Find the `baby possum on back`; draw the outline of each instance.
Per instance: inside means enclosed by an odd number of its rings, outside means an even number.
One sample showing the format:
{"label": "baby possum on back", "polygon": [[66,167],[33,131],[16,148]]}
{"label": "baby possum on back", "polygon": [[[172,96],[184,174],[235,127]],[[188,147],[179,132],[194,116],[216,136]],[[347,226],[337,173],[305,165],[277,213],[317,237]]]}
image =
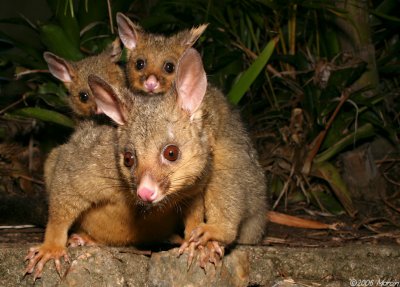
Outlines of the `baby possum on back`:
{"label": "baby possum on back", "polygon": [[207,27],[206,23],[198,27],[182,31],[169,37],[144,32],[142,28],[138,25],[133,23],[130,19],[121,13],[117,13],[117,19],[118,29],[120,38],[127,50],[127,60],[126,73],[129,87],[134,93],[151,94],[161,94],[169,91],[174,80],[177,64],[184,51],[192,46],[201,35]]}
{"label": "baby possum on back", "polygon": [[49,52],[43,54],[52,75],[63,82],[68,91],[69,96],[68,101],[74,113],[81,117],[85,117],[103,113],[97,107],[87,82],[87,78],[91,74],[97,75],[113,86],[125,86],[127,77],[130,88],[137,93],[158,94],[164,93],[170,89],[175,76],[176,63],[187,48],[191,47],[204,31],[208,25],[202,25],[197,28],[183,31],[169,37],[147,33],[139,26],[133,23],[121,13],[117,13],[117,21],[121,39],[127,49],[127,56],[126,75],[118,63],[122,52],[119,38],[115,41],[100,54],[86,58],[76,62],[66,60]]}
{"label": "baby possum on back", "polygon": [[52,75],[63,82],[68,91],[68,98],[69,104],[75,114],[81,117],[86,117],[101,113],[98,109],[95,102],[87,82],[87,79],[90,74],[98,75],[114,86],[126,86],[126,80],[125,75],[118,63],[122,51],[120,41],[117,37],[103,52],[97,55],[87,57],[79,61],[68,61],[49,52],[44,52],[44,58],[48,65],[49,70]]}

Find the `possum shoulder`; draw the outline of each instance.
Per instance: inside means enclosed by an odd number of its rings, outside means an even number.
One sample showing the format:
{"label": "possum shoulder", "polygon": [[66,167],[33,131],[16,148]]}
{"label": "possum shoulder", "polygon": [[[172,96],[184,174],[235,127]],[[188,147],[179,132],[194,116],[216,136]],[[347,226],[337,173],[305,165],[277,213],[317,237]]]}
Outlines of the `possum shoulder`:
{"label": "possum shoulder", "polygon": [[80,155],[82,159],[87,157],[96,152],[105,152],[109,150],[110,153],[113,148],[113,144],[115,140],[115,134],[116,128],[110,125],[99,125],[92,121],[91,120],[80,122],[75,131],[68,142],[60,147],[64,153],[72,154],[76,154]]}
{"label": "possum shoulder", "polygon": [[202,107],[203,113],[203,117],[205,118],[206,124],[211,130],[215,137],[231,138],[231,136],[236,137],[242,138],[243,136],[246,137],[244,127],[238,109],[230,104],[227,99],[225,95],[217,88],[209,85],[206,93]]}

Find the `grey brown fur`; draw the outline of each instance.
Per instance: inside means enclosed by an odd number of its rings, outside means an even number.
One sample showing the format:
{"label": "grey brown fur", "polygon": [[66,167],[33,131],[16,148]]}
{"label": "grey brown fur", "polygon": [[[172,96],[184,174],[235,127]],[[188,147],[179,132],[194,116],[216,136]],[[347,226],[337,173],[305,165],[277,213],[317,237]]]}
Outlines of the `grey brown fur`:
{"label": "grey brown fur", "polygon": [[[162,102],[144,97],[127,95],[116,92],[104,82],[94,77],[89,78],[90,85],[100,106],[115,99],[115,103],[103,109],[107,115],[122,124],[118,133],[119,154],[127,152],[135,155],[135,166],[126,169],[120,159],[120,169],[125,179],[137,187],[137,194],[142,200],[154,205],[172,202],[176,207],[191,206],[184,215],[185,227],[185,240],[198,245],[207,245],[211,240],[226,245],[234,242],[247,243],[256,243],[262,238],[266,224],[267,203],[265,178],[254,150],[240,120],[238,113],[231,109],[222,93],[207,84],[200,57],[195,50],[189,49],[182,58],[177,72],[176,89],[162,98]],[[165,149],[171,145],[179,147],[179,156],[174,162],[163,159]]]}

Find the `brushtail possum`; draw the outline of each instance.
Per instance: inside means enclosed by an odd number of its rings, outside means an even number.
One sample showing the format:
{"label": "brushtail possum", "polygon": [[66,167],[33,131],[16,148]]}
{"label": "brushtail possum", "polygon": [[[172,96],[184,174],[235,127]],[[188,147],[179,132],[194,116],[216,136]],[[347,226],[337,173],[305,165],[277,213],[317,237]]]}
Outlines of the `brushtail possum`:
{"label": "brushtail possum", "polygon": [[100,242],[116,245],[156,242],[171,237],[183,222],[185,243],[180,247],[184,251],[193,247],[210,250],[210,260],[216,255],[221,257],[223,246],[235,243],[257,243],[263,236],[266,225],[267,200],[265,179],[254,150],[239,118],[239,114],[231,109],[222,93],[208,84],[200,56],[195,50],[190,48],[184,54],[179,63],[175,87],[166,95],[151,97],[133,95],[126,89],[113,87],[97,76],[89,75],[89,84],[99,108],[120,126],[116,129],[112,127],[95,125],[91,122],[83,123],[67,144],[55,149],[47,159],[45,169],[46,183],[49,193],[49,218],[43,244],[30,249],[26,258],[29,262],[24,272],[29,273],[35,272],[34,278],[40,277],[44,264],[53,259],[58,271],[61,267],[60,258],[68,259],[66,247],[68,231],[74,222],[79,228]]}
{"label": "brushtail possum", "polygon": [[120,95],[104,82],[93,76],[89,77],[89,84],[94,94],[98,106],[112,119],[119,124],[118,143],[121,155],[120,168],[122,177],[133,186],[137,186],[137,197],[152,207],[170,203],[178,207],[184,206],[189,207],[183,213],[185,244],[180,248],[184,251],[193,247],[210,248],[211,257],[222,256],[223,246],[235,243],[257,243],[263,236],[266,225],[267,202],[266,193],[266,181],[254,150],[237,112],[233,111],[220,91],[208,85],[200,56],[196,50],[189,48],[181,58],[177,71],[175,88],[168,94],[164,96],[162,102],[149,100],[145,97]]}
{"label": "brushtail possum", "polygon": [[68,61],[49,52],[45,52],[43,56],[48,65],[49,70],[52,75],[64,83],[69,95],[68,100],[70,106],[75,114],[81,117],[85,117],[100,113],[97,107],[87,82],[87,78],[91,74],[97,75],[104,79],[112,85],[126,85],[124,72],[117,62],[118,62],[122,51],[120,41],[117,37],[103,52],[97,55],[88,57],[76,62]]}
{"label": "brushtail possum", "polygon": [[148,33],[143,30],[139,25],[134,23],[127,17],[121,13],[117,13],[117,20],[119,36],[124,45],[127,50],[127,58],[126,73],[129,86],[133,92],[147,95],[151,95],[165,93],[170,90],[175,77],[177,64],[184,51],[192,46],[205,30],[207,26],[206,24],[187,30],[182,31],[169,37]]}

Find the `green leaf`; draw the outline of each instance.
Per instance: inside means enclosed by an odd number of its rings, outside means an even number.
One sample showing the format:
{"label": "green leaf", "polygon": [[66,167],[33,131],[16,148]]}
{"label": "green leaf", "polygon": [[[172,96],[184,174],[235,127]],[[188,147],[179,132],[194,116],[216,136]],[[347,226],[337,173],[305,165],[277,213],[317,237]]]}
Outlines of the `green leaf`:
{"label": "green leaf", "polygon": [[38,92],[40,95],[45,94],[55,94],[59,96],[60,97],[66,97],[67,95],[64,87],[60,85],[53,82],[45,82],[39,86]]}
{"label": "green leaf", "polygon": [[[78,48],[80,44],[80,27],[77,18],[75,14],[74,4],[72,0],[47,0],[48,4],[57,20],[59,25],[61,26],[70,41]],[[106,6],[106,1],[99,1],[97,2],[104,3]],[[78,1],[81,2],[87,2],[85,1]],[[96,8],[91,10],[97,10]]]}
{"label": "green leaf", "polygon": [[60,13],[57,17],[58,20],[65,33],[70,41],[77,47],[79,47],[80,41],[80,29],[76,18],[67,13],[67,15]]}
{"label": "green leaf", "polygon": [[281,179],[277,176],[272,176],[272,177],[270,181],[269,192],[273,195],[277,197],[279,197],[280,192],[281,192],[284,185],[284,184]]}
{"label": "green leaf", "polygon": [[50,106],[58,108],[64,108],[68,105],[66,101],[67,96],[66,93],[65,89],[62,85],[58,85],[53,82],[45,82],[39,86],[38,92],[38,96],[43,100]]}
{"label": "green leaf", "polygon": [[351,85],[360,78],[367,69],[367,63],[365,62],[360,62],[358,63],[353,65],[349,67],[342,68],[332,71],[331,75],[329,79],[328,86],[335,87],[339,89],[342,89]]}
{"label": "green leaf", "polygon": [[328,182],[330,186],[348,214],[353,217],[357,211],[353,205],[350,194],[345,183],[342,178],[338,170],[335,166],[330,163],[325,161],[317,164],[314,163],[312,169],[311,173],[312,175],[323,179]]}
{"label": "green leaf", "polygon": [[253,63],[241,76],[237,82],[233,86],[228,94],[228,100],[232,103],[236,105],[242,98],[251,85],[255,80],[265,66],[273,52],[278,39],[276,38],[270,41],[261,53]]}
{"label": "green leaf", "polygon": [[[106,19],[108,14],[107,7],[107,1],[102,1],[92,0],[88,1],[84,0],[86,1],[79,1],[79,8],[77,11],[77,17],[79,22],[81,26],[81,28],[85,27],[91,23],[92,22],[102,21]],[[86,6],[86,3],[88,7],[84,7]]]}
{"label": "green leaf", "polygon": [[[2,42],[8,43],[6,47],[10,47],[12,45],[26,53],[28,55],[23,55],[20,50],[8,49],[8,51],[2,52],[2,56],[9,58],[8,59],[12,60],[11,56],[19,59],[23,59],[21,61],[17,61],[17,63],[24,64],[24,66],[28,66],[34,68],[40,68],[40,64],[36,61],[43,62],[42,54],[36,49],[32,47],[29,43],[18,40],[14,37],[9,36],[1,31],[0,32],[0,38]],[[3,53],[8,53],[4,55]]]}
{"label": "green leaf", "polygon": [[371,14],[375,15],[376,17],[381,18],[385,20],[386,20],[398,23],[399,21],[400,23],[400,18],[398,17],[388,15],[375,10],[376,11],[371,11]]}
{"label": "green leaf", "polygon": [[60,98],[59,96],[52,94],[45,94],[37,96],[41,99],[48,105],[55,108],[60,109],[68,109],[69,105],[66,101],[65,98]]}
{"label": "green leaf", "polygon": [[311,200],[316,206],[320,205],[331,213],[337,215],[344,213],[344,210],[340,203],[337,201],[333,194],[329,193],[327,193],[323,190],[311,190],[311,194],[312,194]]}
{"label": "green leaf", "polygon": [[40,37],[42,41],[46,46],[48,50],[54,53],[59,56],[68,59],[66,60],[71,60],[76,61],[82,59],[84,56],[79,49],[79,46],[76,46],[73,41],[71,41],[67,35],[61,27],[57,25],[53,24],[47,24],[40,27]]}
{"label": "green leaf", "polygon": [[353,111],[345,112],[344,110],[340,110],[335,119],[330,127],[322,144],[320,150],[321,151],[331,147],[341,140],[346,133],[347,129],[348,129],[350,124],[354,121],[355,116],[354,115],[355,111],[351,110]]}
{"label": "green leaf", "polygon": [[11,114],[26,117],[33,118],[44,121],[49,122],[55,123],[60,125],[72,128],[74,128],[74,123],[71,119],[60,113],[53,111],[45,109],[34,107],[28,107],[17,110],[16,110]]}
{"label": "green leaf", "polygon": [[371,137],[375,135],[375,130],[371,123],[367,123],[359,128],[355,131],[339,140],[333,145],[327,149],[323,152],[317,155],[314,159],[314,164],[320,164],[336,155],[350,145],[354,144],[355,141],[365,138]]}

